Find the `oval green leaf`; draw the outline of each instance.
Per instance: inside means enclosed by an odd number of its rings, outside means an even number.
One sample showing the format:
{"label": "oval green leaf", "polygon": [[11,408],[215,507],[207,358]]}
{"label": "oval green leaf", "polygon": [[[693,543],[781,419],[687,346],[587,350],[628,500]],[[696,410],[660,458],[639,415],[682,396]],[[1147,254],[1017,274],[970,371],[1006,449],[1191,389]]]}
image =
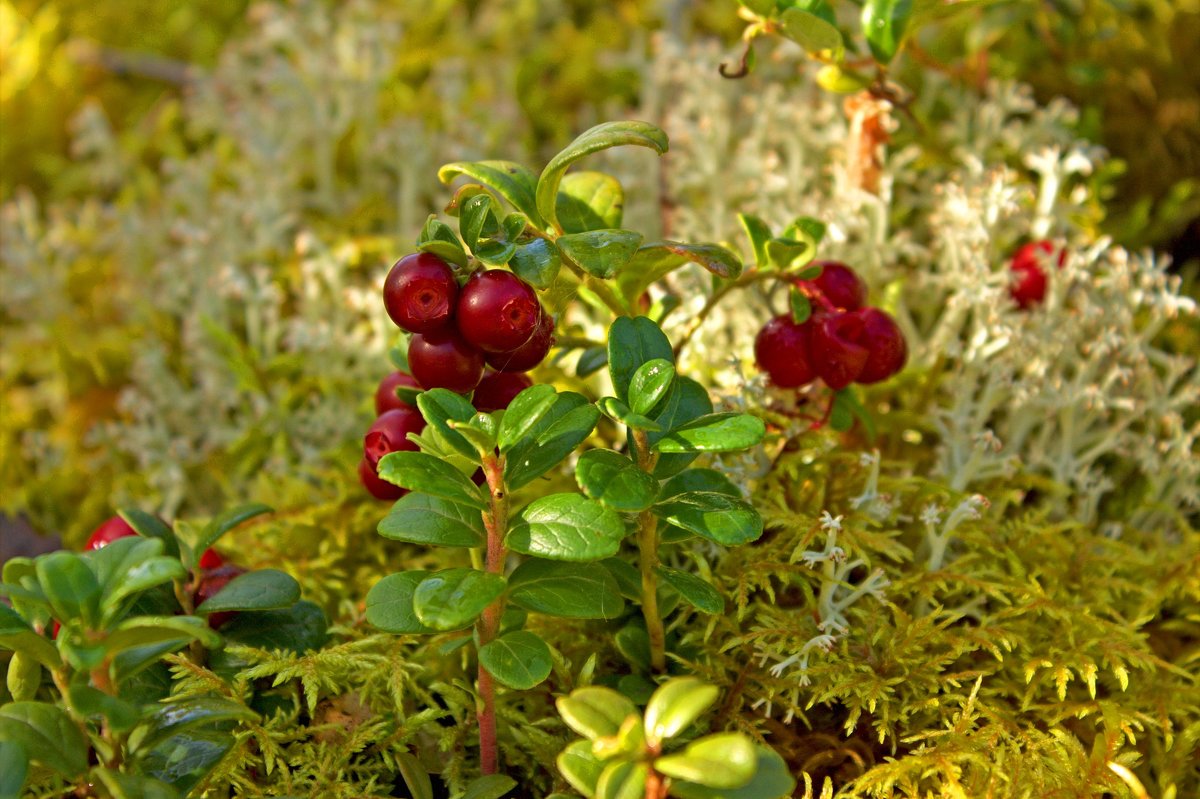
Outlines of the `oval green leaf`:
{"label": "oval green leaf", "polygon": [[455,568],[440,571],[429,575],[418,584],[413,594],[413,609],[419,622],[436,630],[445,631],[460,629],[472,623],[484,609],[504,592],[506,582],[502,576],[469,568]]}
{"label": "oval green leaf", "polygon": [[568,745],[558,756],[556,763],[561,774],[574,789],[585,796],[594,795],[597,782],[605,766],[592,752],[591,741],[581,740]]}
{"label": "oval green leaf", "polygon": [[894,58],[902,43],[912,9],[912,0],[866,0],[863,6],[861,21],[862,29],[872,52],[877,61],[886,64]]}
{"label": "oval green leaf", "polygon": [[626,531],[622,519],[616,512],[600,503],[573,493],[561,493],[539,498],[522,510],[515,518],[506,537],[506,544],[515,551],[548,559],[583,562],[600,559],[616,554]]}
{"label": "oval green leaf", "polygon": [[572,691],[568,696],[556,699],[556,706],[565,723],[578,734],[592,740],[617,735],[628,716],[637,715],[637,709],[627,697],[610,688],[599,686],[590,686]]}
{"label": "oval green leaf", "polygon": [[608,449],[596,449],[584,452],[577,461],[575,473],[577,482],[585,495],[621,512],[638,512],[650,506],[654,501],[658,488],[658,482],[650,475],[643,471],[627,456]]}
{"label": "oval green leaf", "polygon": [[753,506],[741,499],[714,492],[696,491],[677,495],[654,506],[653,513],[668,523],[726,546],[734,546],[757,540],[763,532],[763,521]]}
{"label": "oval green leaf", "polygon": [[430,573],[422,570],[412,570],[386,576],[375,584],[369,591],[365,600],[367,621],[380,630],[398,634],[427,634],[436,632],[436,630],[424,624],[417,618],[413,606],[413,595],[418,584]]}
{"label": "oval green leaf", "polygon": [[629,400],[629,387],[634,374],[643,364],[659,358],[673,364],[674,354],[670,342],[656,323],[643,316],[636,318],[620,317],[613,322],[608,332],[608,362],[611,379],[618,398],[628,404]]}
{"label": "oval green leaf", "polygon": [[624,611],[624,602],[615,579],[607,569],[597,563],[586,565],[533,558],[527,560],[517,567],[508,578],[509,598],[512,603],[531,611],[567,618],[596,619],[615,619]]}
{"label": "oval green leaf", "polygon": [[499,428],[498,445],[501,452],[506,452],[532,431],[556,403],[558,395],[553,386],[545,384],[538,384],[522,390],[511,402],[505,412]]}
{"label": "oval green leaf", "polygon": [[719,692],[716,687],[693,677],[679,677],[668,680],[656,690],[647,705],[644,716],[645,732],[648,740],[658,742],[675,737],[682,732],[716,701]]}
{"label": "oval green leaf", "polygon": [[620,182],[610,175],[592,171],[578,171],[565,175],[560,185],[556,205],[559,224],[567,234],[607,228],[621,228],[623,214],[624,196]]}
{"label": "oval green leaf", "polygon": [[637,232],[620,229],[600,229],[560,236],[556,241],[560,254],[570,263],[592,276],[603,279],[612,278],[630,262],[643,240],[643,236]]}
{"label": "oval green leaf", "polygon": [[562,263],[558,249],[553,243],[541,238],[536,238],[528,242],[516,245],[509,264],[512,271],[519,277],[536,288],[541,289],[549,288],[560,272]]}
{"label": "oval green leaf", "polygon": [[720,592],[710,584],[699,577],[691,573],[660,566],[657,571],[664,581],[677,591],[683,599],[700,611],[712,615],[718,615],[724,612],[724,600]]}
{"label": "oval green leaf", "polygon": [[88,746],[79,728],[62,709],[54,705],[40,702],[11,702],[0,707],[0,741],[12,741],[20,745],[31,761],[39,762],[72,781],[86,772],[88,767]]}
{"label": "oval green leaf", "polygon": [[426,494],[409,493],[396,502],[389,513],[379,523],[377,529],[380,535],[391,539],[420,544],[453,547],[472,547],[481,546],[486,538],[480,510]]}
{"label": "oval green leaf", "polygon": [[700,417],[668,431],[656,445],[658,451],[665,453],[715,452],[726,452],[746,449],[760,442],[765,434],[765,426],[762,420],[748,414],[730,412],[710,414]]}
{"label": "oval green leaf", "polygon": [[641,415],[648,414],[666,394],[674,383],[676,372],[675,368],[669,360],[655,358],[641,365],[632,376],[629,388],[629,404],[633,413]]}
{"label": "oval green leaf", "polygon": [[439,180],[447,184],[460,175],[466,175],[493,189],[537,225],[542,223],[542,218],[538,211],[535,197],[538,184],[538,179],[530,169],[518,163],[501,160],[487,160],[475,162],[457,162],[444,165],[438,171]]}
{"label": "oval green leaf", "polygon": [[735,789],[744,787],[754,778],[757,764],[757,754],[754,743],[743,733],[723,733],[704,737],[691,743],[681,752],[658,758],[653,762],[656,770],[674,779],[684,780],[711,788],[722,789]]}
{"label": "oval green leaf", "polygon": [[416,403],[427,423],[435,427],[445,440],[461,454],[475,461],[478,456],[474,446],[448,424],[450,421],[463,422],[470,420],[477,411],[465,397],[442,388],[436,388],[420,393],[416,399]]}
{"label": "oval green leaf", "polygon": [[549,646],[536,634],[526,631],[514,631],[497,638],[479,649],[479,659],[484,668],[501,683],[516,690],[527,690],[536,686],[546,679],[552,670],[553,660]]}
{"label": "oval green leaf", "polygon": [[290,606],[300,599],[300,587],[295,579],[282,571],[271,569],[264,569],[243,574],[230,581],[223,589],[200,605],[195,611],[199,614],[208,614],[220,611],[246,611],[280,609]]}
{"label": "oval green leaf", "polygon": [[450,463],[424,452],[399,451],[387,454],[379,461],[378,472],[380,477],[398,486],[483,510],[487,508],[487,504],[482,497],[478,488],[470,479]]}

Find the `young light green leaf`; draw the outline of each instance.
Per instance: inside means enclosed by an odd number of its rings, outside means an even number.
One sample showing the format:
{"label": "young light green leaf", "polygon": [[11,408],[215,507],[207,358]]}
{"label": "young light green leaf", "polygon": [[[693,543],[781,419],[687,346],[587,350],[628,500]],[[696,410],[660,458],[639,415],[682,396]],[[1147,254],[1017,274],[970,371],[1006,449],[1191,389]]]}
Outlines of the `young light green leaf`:
{"label": "young light green leaf", "polygon": [[603,279],[612,278],[630,262],[643,240],[643,236],[633,231],[618,229],[600,229],[563,235],[555,241],[563,258],[588,274]]}
{"label": "young light green leaf", "polygon": [[765,426],[762,420],[749,414],[733,413],[716,413],[702,416],[667,432],[656,445],[657,450],[666,453],[701,452],[725,452],[746,449],[760,442],[765,434]]}
{"label": "young light green leaf", "polygon": [[577,463],[575,473],[577,482],[585,495],[621,512],[638,512],[650,506],[654,501],[658,488],[658,482],[651,476],[643,471],[627,456],[608,449],[595,449],[583,452]]}
{"label": "young light green leaf", "polygon": [[427,634],[437,632],[434,628],[426,625],[417,618],[413,606],[413,598],[416,587],[430,573],[422,570],[412,570],[389,575],[377,582],[369,591],[365,600],[367,621],[380,630],[398,634]]}
{"label": "young light green leaf", "polygon": [[644,716],[644,727],[647,739],[654,743],[675,737],[682,732],[716,701],[719,692],[716,687],[693,677],[677,677],[669,680],[656,690],[647,705]]}
{"label": "young light green leaf", "polygon": [[[833,20],[804,7],[801,3],[794,7],[786,9],[779,17],[783,35],[799,44],[811,53],[818,53],[822,51],[831,51],[834,60],[840,60],[844,52],[844,44],[842,35]],[[821,0],[809,0],[808,5],[811,7],[829,9],[828,4]]]}
{"label": "young light green leaf", "polygon": [[569,745],[559,754],[556,763],[561,774],[574,789],[585,796],[593,796],[604,765],[592,752],[592,745],[590,741],[580,740]]}
{"label": "young light green leaf", "polygon": [[677,495],[654,506],[654,514],[668,523],[726,546],[734,546],[757,540],[763,532],[763,521],[753,506],[741,499],[713,492],[697,491]]}
{"label": "young light green leaf", "polygon": [[499,160],[487,160],[475,162],[456,162],[442,166],[437,173],[440,181],[447,184],[460,175],[466,175],[492,188],[519,211],[524,214],[536,225],[542,225],[543,221],[537,209],[535,194],[538,183],[537,177],[526,167],[515,162]]}
{"label": "young light green leaf", "polygon": [[468,458],[477,459],[476,449],[462,436],[448,425],[450,421],[468,421],[477,411],[468,400],[460,395],[442,388],[435,388],[421,393],[416,397],[416,403],[427,423],[433,426],[453,448]]}
{"label": "young light green leaf", "polygon": [[770,228],[760,217],[748,214],[738,214],[738,218],[752,246],[757,267],[761,269],[769,264],[766,248],[767,243],[773,237]]}
{"label": "young light green leaf", "polygon": [[528,242],[519,244],[515,248],[510,261],[511,270],[526,282],[538,289],[548,289],[559,274],[562,262],[558,249],[553,243],[541,238],[536,238]]}
{"label": "young light green leaf", "polygon": [[637,709],[629,699],[612,689],[600,686],[590,686],[572,691],[569,695],[556,699],[556,706],[565,723],[578,734],[592,740],[616,735],[628,717],[637,715]]}
{"label": "young light green leaf", "polygon": [[43,669],[41,664],[34,658],[20,651],[13,653],[8,662],[6,677],[6,685],[12,701],[24,701],[33,700],[41,686]]}
{"label": "young light green leaf", "polygon": [[718,615],[724,612],[724,600],[720,592],[706,581],[691,573],[660,566],[657,571],[664,581],[677,591],[683,599],[700,611],[712,615]]}
{"label": "young light green leaf", "polygon": [[[796,218],[784,231],[784,236],[812,242],[814,249],[823,239],[827,230],[827,224],[811,217],[802,216]],[[801,276],[802,279],[808,279]]]}
{"label": "young light green leaf", "polygon": [[99,601],[101,594],[101,587],[93,571],[81,556],[67,551],[59,551],[38,558],[35,563],[38,580],[57,618],[63,622],[82,617],[88,624],[96,624],[99,620]]}
{"label": "young light green leaf", "polygon": [[499,428],[498,445],[501,452],[506,452],[532,431],[556,403],[558,395],[553,386],[545,384],[538,384],[522,390],[511,402],[505,412]]}
{"label": "young light green leaf", "polygon": [[630,428],[655,432],[662,431],[662,427],[654,420],[644,415],[633,412],[628,405],[615,397],[603,397],[597,403],[597,407],[608,417]]}
{"label": "young light green leaf", "polygon": [[620,228],[623,214],[624,196],[620,182],[610,175],[592,171],[578,171],[565,175],[560,185],[556,205],[559,223],[566,234],[577,233],[591,230]]}
{"label": "young light green leaf", "polygon": [[792,286],[789,292],[790,306],[793,321],[797,324],[803,324],[810,318],[812,309],[809,299],[799,288]]}
{"label": "young light green leaf", "polygon": [[71,781],[83,775],[88,769],[88,745],[79,728],[62,709],[54,705],[40,702],[11,702],[0,707],[0,741],[17,742],[31,761],[41,763]]}
{"label": "young light green leaf", "polygon": [[510,601],[527,610],[565,618],[602,619],[618,618],[624,608],[624,602],[614,578],[608,570],[597,566],[545,560],[535,558],[526,560],[514,570],[508,579]]}
{"label": "young light green leaf", "polygon": [[600,411],[582,396],[573,392],[561,392],[550,409],[524,438],[510,449],[506,459],[505,479],[510,491],[522,487],[560,463],[581,443],[588,438],[600,417]]}
{"label": "young light green leaf", "polygon": [[462,547],[482,546],[486,537],[480,510],[422,493],[409,493],[396,502],[388,514],[379,523],[377,529],[380,535],[392,539],[433,546]]}
{"label": "young light green leaf", "polygon": [[514,631],[501,636],[480,648],[479,659],[484,668],[501,683],[516,690],[529,690],[544,681],[551,671],[553,664],[550,648],[538,635],[527,631]]}
{"label": "young light green leaf", "polygon": [[642,799],[646,793],[646,783],[649,769],[645,763],[619,760],[605,766],[597,782],[595,799]]}
{"label": "young light green leaf", "polygon": [[734,789],[716,789],[681,780],[673,780],[670,794],[681,799],[790,799],[797,784],[786,762],[770,748],[759,745],[755,749],[756,759],[754,777],[742,787]]}
{"label": "young light green leaf", "polygon": [[486,607],[504,592],[506,583],[502,576],[469,568],[453,568],[430,574],[417,585],[413,595],[413,609],[419,622],[436,630],[445,631],[460,629],[472,623]]}
{"label": "young light green leaf", "polygon": [[647,317],[618,317],[610,327],[608,337],[608,356],[610,376],[618,398],[627,404],[629,400],[629,386],[634,374],[644,363],[656,359],[662,359],[674,363],[674,354],[670,342],[660,328]]}
{"label": "young light green leaf", "polygon": [[883,64],[889,63],[901,47],[912,10],[912,0],[867,0],[863,5],[861,20],[862,29],[872,52],[877,61]]}
{"label": "young light green leaf", "polygon": [[377,468],[380,477],[398,486],[483,510],[487,508],[487,504],[481,496],[478,488],[461,472],[451,464],[424,452],[398,451],[387,454],[381,459]]}
{"label": "young light green leaf", "polygon": [[658,758],[653,762],[656,770],[674,779],[685,780],[707,787],[721,789],[733,789],[742,788],[754,778],[757,764],[757,753],[753,743],[744,733],[723,733],[704,737],[688,744],[683,751]]}
{"label": "young light green leaf", "polygon": [[282,571],[271,569],[263,569],[242,574],[230,581],[223,589],[196,608],[196,613],[201,615],[224,611],[248,611],[286,608],[300,599],[300,587],[295,579]]}
{"label": "young light green leaf", "polygon": [[629,388],[629,402],[632,412],[640,415],[649,414],[673,385],[676,372],[674,365],[666,359],[653,359],[641,365],[633,374]]}
{"label": "young light green leaf", "polygon": [[660,155],[668,150],[668,141],[665,133],[652,124],[636,121],[605,122],[584,132],[549,162],[539,177],[536,187],[536,201],[537,211],[546,225],[558,229],[557,202],[560,184],[566,171],[571,164],[592,153],[621,145],[634,145],[648,147],[655,150]]}
{"label": "young light green leaf", "polygon": [[771,239],[766,245],[768,261],[773,268],[783,271],[793,271],[801,269],[815,257],[815,244],[810,240],[780,237]]}
{"label": "young light green leaf", "polygon": [[622,518],[614,511],[597,502],[573,493],[560,493],[539,498],[518,513],[512,523],[506,538],[506,545],[515,551],[553,560],[586,562],[615,555],[626,532]]}

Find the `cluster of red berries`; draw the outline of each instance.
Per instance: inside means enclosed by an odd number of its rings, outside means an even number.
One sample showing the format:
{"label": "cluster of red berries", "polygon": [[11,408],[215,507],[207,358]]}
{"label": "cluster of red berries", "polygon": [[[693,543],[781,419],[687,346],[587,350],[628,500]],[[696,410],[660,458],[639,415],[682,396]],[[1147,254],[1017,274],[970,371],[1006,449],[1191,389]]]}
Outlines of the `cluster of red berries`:
{"label": "cluster of red berries", "polygon": [[[1049,261],[1056,251],[1055,245],[1046,239],[1024,244],[1017,250],[1010,263],[1010,270],[1014,275],[1009,287],[1009,294],[1021,309],[1026,310],[1043,302],[1047,289],[1048,276],[1042,266],[1042,261]],[[1057,268],[1061,269],[1065,263],[1066,253],[1065,249],[1058,249],[1056,261]]]}
{"label": "cluster of red berries", "polygon": [[776,317],[765,325],[756,337],[755,354],[759,368],[768,375],[774,385],[784,388],[799,388],[819,378],[833,390],[841,390],[853,383],[870,384],[882,381],[901,371],[907,359],[907,343],[895,320],[886,312],[866,304],[867,285],[852,268],[839,262],[825,261],[813,264],[821,267],[820,275],[810,280],[796,280],[793,285],[809,299],[812,314],[799,325],[790,314]]}
{"label": "cluster of red berries", "polygon": [[364,456],[358,467],[361,482],[377,499],[395,500],[406,492],[380,478],[377,472],[378,461],[389,452],[417,449],[408,438],[409,433],[420,434],[426,423],[420,412],[397,396],[398,387],[417,389],[443,388],[463,394],[473,393],[472,401],[477,410],[488,412],[505,408],[519,392],[533,384],[524,372],[542,363],[554,342],[554,320],[543,308],[533,288],[508,270],[490,269],[472,274],[460,288],[455,273],[444,260],[428,252],[409,255],[395,264],[385,280],[383,295],[385,308],[395,324],[412,335],[407,353],[411,375],[397,371],[384,378],[374,395],[377,418],[364,438]]}

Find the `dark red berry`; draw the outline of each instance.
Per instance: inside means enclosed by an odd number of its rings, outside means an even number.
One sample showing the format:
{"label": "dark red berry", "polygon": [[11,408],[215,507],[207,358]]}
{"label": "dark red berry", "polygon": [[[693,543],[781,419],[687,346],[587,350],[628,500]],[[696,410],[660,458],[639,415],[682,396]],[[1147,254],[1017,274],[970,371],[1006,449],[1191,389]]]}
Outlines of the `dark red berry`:
{"label": "dark red berry", "polygon": [[[1026,244],[1019,248],[1011,260],[1010,269],[1013,273],[1013,279],[1009,288],[1010,294],[1020,308],[1027,309],[1043,301],[1047,290],[1047,275],[1042,265],[1055,251],[1055,245],[1046,239]],[[1066,255],[1065,250],[1059,250],[1057,260],[1058,269],[1064,265]]]}
{"label": "dark red berry", "polygon": [[771,320],[762,328],[755,340],[755,356],[759,369],[766,373],[774,385],[785,388],[794,388],[807,384],[817,377],[810,361],[809,348],[809,324],[797,325],[789,315],[781,315]]}
{"label": "dark red berry", "polygon": [[478,411],[490,412],[507,408],[512,401],[521,391],[532,386],[532,381],[525,373],[503,372],[496,371],[485,374],[475,392],[473,396],[473,404]]}
{"label": "dark red berry", "polygon": [[899,372],[907,361],[907,345],[903,334],[896,322],[889,314],[877,308],[865,307],[854,313],[862,320],[863,332],[863,340],[868,350],[868,358],[855,381],[865,384],[880,382]]}
{"label": "dark red berry", "polygon": [[99,549],[120,538],[137,535],[136,531],[123,519],[119,516],[114,516],[104,522],[92,532],[85,546],[85,550],[92,550]]}
{"label": "dark red berry", "polygon": [[428,334],[414,336],[411,340],[408,353],[409,363],[413,376],[424,389],[443,388],[464,394],[473,390],[478,384],[482,376],[484,363],[483,354],[473,347],[453,328],[449,328]]}
{"label": "dark red berry", "polygon": [[[198,608],[203,602],[218,594],[231,581],[242,574],[246,573],[246,569],[233,565],[225,565],[206,573],[202,578],[193,596],[194,605]],[[208,614],[208,624],[213,629],[218,629],[238,614],[236,611],[220,611]]]}
{"label": "dark red berry", "polygon": [[847,311],[853,311],[863,307],[867,298],[867,285],[855,270],[843,263],[834,261],[818,261],[811,265],[823,267],[820,275],[811,281],[812,285],[818,289],[834,307]]}
{"label": "dark red berry", "polygon": [[533,334],[525,344],[511,352],[486,354],[485,358],[488,365],[501,372],[525,372],[535,367],[543,361],[554,343],[554,321],[552,316],[543,312],[538,325]]}
{"label": "dark red berry", "polygon": [[408,439],[408,433],[418,434],[425,428],[426,422],[420,412],[407,408],[389,410],[378,417],[369,429],[364,439],[364,457],[371,466],[376,466],[383,456],[396,451],[415,451],[419,447]]}
{"label": "dark red berry", "polygon": [[455,321],[459,331],[466,340],[479,349],[489,353],[512,352],[528,342],[538,325],[542,315],[541,305],[533,288],[511,272],[498,269],[492,269],[473,275],[462,288],[455,313]]}
{"label": "dark red berry", "polygon": [[361,483],[374,498],[381,500],[395,501],[408,492],[404,489],[388,482],[379,477],[375,468],[364,458],[359,462],[358,473]]}
{"label": "dark red berry", "polygon": [[382,414],[386,411],[405,408],[416,410],[412,406],[400,399],[396,392],[397,387],[406,387],[420,390],[421,386],[412,376],[400,371],[396,371],[385,377],[380,383],[376,391],[374,401],[377,415]]}
{"label": "dark red berry", "polygon": [[199,560],[198,565],[201,570],[214,570],[226,565],[225,559],[218,553],[214,550],[210,548],[205,551]]}
{"label": "dark red berry", "polygon": [[406,256],[394,265],[386,278],[383,291],[384,305],[392,321],[404,330],[414,333],[427,333],[444,327],[454,313],[459,290],[453,271],[445,261],[433,254],[422,252]]}
{"label": "dark red berry", "polygon": [[486,475],[482,468],[479,468],[472,474],[471,479],[474,484],[478,486],[482,486],[486,484]]}
{"label": "dark red berry", "polygon": [[864,327],[862,319],[855,313],[839,312],[814,316],[809,349],[812,364],[817,374],[831,389],[840,390],[854,382],[862,372],[869,356],[869,351],[865,345]]}
{"label": "dark red berry", "polygon": [[57,620],[52,620],[51,638],[56,640],[61,628],[61,623]]}

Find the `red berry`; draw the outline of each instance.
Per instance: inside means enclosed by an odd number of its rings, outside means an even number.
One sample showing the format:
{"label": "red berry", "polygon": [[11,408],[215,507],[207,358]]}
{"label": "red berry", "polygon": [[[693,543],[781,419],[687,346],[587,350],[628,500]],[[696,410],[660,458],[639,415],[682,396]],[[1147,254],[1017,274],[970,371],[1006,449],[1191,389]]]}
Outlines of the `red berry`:
{"label": "red berry", "polygon": [[528,342],[538,326],[542,315],[541,305],[533,288],[511,272],[498,269],[492,269],[473,275],[463,287],[456,308],[455,321],[459,331],[466,340],[479,349],[491,353],[512,352]]}
{"label": "red berry", "polygon": [[[194,605],[198,607],[205,601],[219,593],[231,581],[242,574],[246,573],[246,569],[233,565],[224,565],[212,571],[206,573],[200,582],[193,596]],[[219,611],[208,615],[208,624],[213,629],[218,629],[238,614],[236,611]]]}
{"label": "red berry", "polygon": [[378,415],[390,410],[406,408],[416,410],[412,406],[400,399],[396,392],[397,387],[407,387],[420,390],[422,386],[411,376],[399,370],[386,376],[380,383],[376,391],[374,400],[376,413]]}
{"label": "red berry", "polygon": [[[1042,265],[1055,251],[1055,245],[1046,239],[1026,244],[1018,249],[1011,260],[1010,269],[1014,274],[1009,289],[1010,294],[1020,308],[1027,309],[1042,302],[1045,297],[1047,286],[1047,275]],[[1066,255],[1065,250],[1059,250],[1057,260],[1058,269],[1064,265]]]}
{"label": "red berry", "polygon": [[473,395],[473,404],[478,411],[490,412],[507,408],[512,401],[521,391],[532,386],[532,381],[525,373],[505,372],[496,371],[485,374]]}
{"label": "red berry", "polygon": [[404,489],[388,482],[379,477],[375,468],[364,458],[359,462],[358,473],[361,483],[374,498],[381,500],[395,501],[408,492]]}
{"label": "red berry", "polygon": [[369,464],[374,467],[383,456],[396,451],[416,451],[418,446],[408,439],[409,432],[418,434],[425,428],[426,422],[420,412],[409,409],[397,409],[386,412],[378,417],[369,429],[364,439],[364,456]]}
{"label": "red berry", "polygon": [[85,550],[92,550],[99,549],[120,538],[137,535],[136,531],[123,519],[119,516],[114,516],[104,522],[92,532],[85,546]]}
{"label": "red berry", "polygon": [[218,553],[214,550],[210,548],[203,553],[198,563],[200,570],[212,570],[220,568],[226,564],[225,559]]}
{"label": "red berry", "polygon": [[879,382],[899,372],[907,361],[907,344],[902,332],[893,318],[882,310],[872,307],[865,307],[854,313],[862,320],[863,330],[863,340],[869,353],[865,364],[856,379],[858,383],[867,384]]}
{"label": "red berry", "polygon": [[544,311],[533,334],[525,344],[510,352],[485,354],[485,359],[488,365],[500,372],[525,372],[539,365],[545,358],[554,343],[554,319]]}
{"label": "red berry", "polygon": [[755,356],[759,369],[766,373],[774,385],[785,388],[794,388],[807,384],[816,378],[816,374],[810,362],[809,347],[809,324],[797,325],[789,315],[781,315],[769,321],[760,331],[755,342]]}
{"label": "red berry", "polygon": [[411,339],[408,353],[409,363],[413,376],[424,389],[443,388],[464,394],[473,390],[478,384],[482,376],[484,363],[483,355],[469,344],[460,334],[452,328],[416,336]]}
{"label": "red berry", "polygon": [[430,253],[420,252],[405,257],[394,265],[385,280],[383,292],[384,305],[392,321],[401,328],[411,333],[428,333],[444,326],[453,314],[459,290],[453,271],[445,261]]}
{"label": "red berry", "polygon": [[57,620],[52,620],[51,638],[56,640],[61,628],[61,623]]}
{"label": "red berry", "polygon": [[854,311],[864,306],[867,296],[867,285],[856,271],[843,263],[834,261],[817,261],[811,265],[823,267],[820,275],[810,282],[837,308],[848,311]]}
{"label": "red berry", "polygon": [[839,312],[814,316],[810,342],[810,357],[816,373],[831,389],[838,390],[845,388],[857,379],[863,370],[869,357],[869,351],[865,344],[863,320],[855,313]]}

